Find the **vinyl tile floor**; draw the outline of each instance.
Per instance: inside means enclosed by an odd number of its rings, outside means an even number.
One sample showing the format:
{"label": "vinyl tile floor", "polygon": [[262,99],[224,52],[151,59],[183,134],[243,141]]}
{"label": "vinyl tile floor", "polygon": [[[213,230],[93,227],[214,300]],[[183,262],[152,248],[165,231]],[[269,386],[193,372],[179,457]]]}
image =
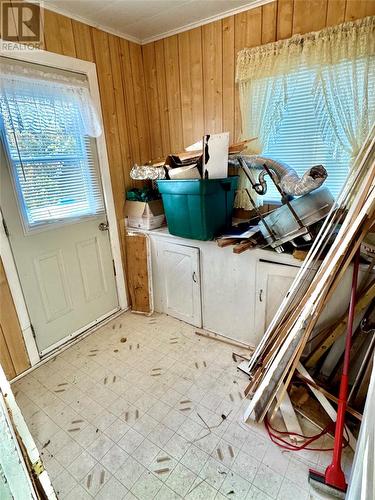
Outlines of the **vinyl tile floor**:
{"label": "vinyl tile floor", "polygon": [[[196,336],[194,327],[166,315],[154,314],[151,318],[127,313],[117,317],[13,384],[16,398],[40,451],[58,497],[65,500],[95,499],[102,500],[133,499],[144,500],[195,499],[288,500],[318,498],[308,484],[307,475],[309,466],[321,470],[330,460],[330,452],[304,451],[296,453],[283,450],[271,442],[263,424],[243,424],[242,415],[248,401],[242,397],[248,381],[246,376],[237,370],[232,358],[233,348],[226,344]],[[317,429],[301,418],[302,430],[307,434],[317,434]],[[352,454],[346,450],[344,455],[346,472],[350,469]],[[331,438],[323,436],[318,443],[321,448],[333,443]],[[275,427],[283,429],[282,419],[277,415],[274,421]]]}

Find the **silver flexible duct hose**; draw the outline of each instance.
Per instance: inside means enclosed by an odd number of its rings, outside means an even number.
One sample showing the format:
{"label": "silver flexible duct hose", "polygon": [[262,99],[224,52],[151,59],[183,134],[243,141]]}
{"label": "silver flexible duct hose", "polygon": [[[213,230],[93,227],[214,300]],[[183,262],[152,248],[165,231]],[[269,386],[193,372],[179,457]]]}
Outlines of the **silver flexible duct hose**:
{"label": "silver flexible duct hose", "polygon": [[[325,181],[328,175],[326,169],[321,165],[317,165],[312,167],[305,172],[301,178],[300,178],[295,170],[284,162],[274,160],[274,159],[256,155],[252,156],[245,155],[241,155],[248,167],[261,171],[258,178],[258,183],[253,186],[256,192],[261,195],[267,194],[267,183],[265,177],[267,173],[263,168],[264,163],[269,168],[274,175],[274,179],[278,183],[285,194],[292,196],[301,196],[307,194],[321,186]],[[238,155],[232,155],[229,160],[229,166],[238,166]]]}

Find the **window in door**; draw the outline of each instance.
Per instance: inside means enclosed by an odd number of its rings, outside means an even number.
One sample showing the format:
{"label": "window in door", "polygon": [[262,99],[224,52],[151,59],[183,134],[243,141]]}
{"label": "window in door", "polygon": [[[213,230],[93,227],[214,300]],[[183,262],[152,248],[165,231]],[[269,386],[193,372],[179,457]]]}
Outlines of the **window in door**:
{"label": "window in door", "polygon": [[11,173],[25,233],[38,229],[51,227],[55,225],[98,215],[104,213],[104,203],[98,169],[95,140],[86,133],[82,123],[82,99],[77,99],[77,86],[69,84],[69,75],[64,74],[64,82],[44,81],[32,80],[33,72],[28,82],[13,80],[10,89],[5,84],[0,91],[1,130],[11,169]]}

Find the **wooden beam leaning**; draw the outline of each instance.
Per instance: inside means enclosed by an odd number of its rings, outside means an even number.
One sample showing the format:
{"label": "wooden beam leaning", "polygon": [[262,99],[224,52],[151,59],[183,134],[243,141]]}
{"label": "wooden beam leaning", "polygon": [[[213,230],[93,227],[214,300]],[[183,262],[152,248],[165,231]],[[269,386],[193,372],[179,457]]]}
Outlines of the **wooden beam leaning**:
{"label": "wooden beam leaning", "polygon": [[[281,324],[282,340],[272,353],[272,345],[268,347],[269,365],[264,369],[249,406],[245,412],[245,420],[254,411],[257,420],[261,420],[264,416],[278,391],[281,383],[284,382],[287,387],[296,365],[310,334],[312,327],[316,322],[328,296],[330,296],[338,285],[339,279],[351,261],[351,257],[362,240],[365,233],[362,229],[370,226],[373,217],[375,204],[374,189],[375,165],[365,165],[371,155],[365,153],[361,171],[355,179],[355,184],[358,188],[355,193],[349,189],[344,197],[350,200],[348,210],[338,234],[303,298],[292,313],[286,325]],[[252,364],[254,368],[258,362],[261,366],[265,356],[264,349],[268,340],[274,332],[268,331],[267,339],[257,353],[258,357]],[[373,149],[374,145],[372,140],[369,149]],[[321,242],[322,248],[326,242]],[[359,175],[360,181],[356,182]]]}
{"label": "wooden beam leaning", "polygon": [[249,362],[249,370],[251,371],[257,363],[269,338],[274,332],[275,328],[281,324],[301,285],[313,268],[315,262],[319,259],[319,255],[334,227],[336,226],[335,221],[339,207],[346,206],[351,195],[358,187],[358,184],[363,184],[364,177],[369,178],[370,172],[366,175],[365,164],[373,156],[375,147],[375,126],[374,124],[366,140],[363,144],[358,155],[353,164],[352,173],[350,177],[343,187],[338,199],[325,220],[317,238],[314,242],[307,257],[296,276],[295,280],[262,338]]}
{"label": "wooden beam leaning", "polygon": [[[321,358],[339,337],[345,333],[348,317],[348,311],[341,318],[339,322],[331,332],[311,355],[310,355],[305,363],[306,368],[313,368]],[[375,279],[361,294],[356,305],[355,312],[356,316],[366,309],[375,297]]]}

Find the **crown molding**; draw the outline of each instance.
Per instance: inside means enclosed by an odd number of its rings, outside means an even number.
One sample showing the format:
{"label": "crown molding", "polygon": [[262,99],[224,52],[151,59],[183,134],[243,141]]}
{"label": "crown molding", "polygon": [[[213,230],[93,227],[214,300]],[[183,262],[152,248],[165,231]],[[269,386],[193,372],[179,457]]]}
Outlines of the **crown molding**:
{"label": "crown molding", "polygon": [[134,43],[141,45],[142,41],[141,39],[117,30],[112,29],[111,27],[94,22],[86,18],[72,13],[65,9],[60,8],[55,6],[54,4],[51,4],[47,1],[49,0],[40,2],[37,0],[31,0],[32,3],[36,3],[40,4],[43,8],[51,11],[65,16],[71,19],[85,24],[91,27],[96,28],[108,33],[122,38]]}
{"label": "crown molding", "polygon": [[269,3],[275,2],[277,0],[255,0],[240,7],[228,10],[216,15],[208,17],[198,21],[190,23],[175,29],[164,32],[160,34],[154,36],[141,39],[141,45],[144,45],[162,39],[208,24],[240,13],[246,11],[250,10]]}
{"label": "crown molding", "polygon": [[55,6],[47,1],[38,2],[38,0],[30,0],[34,3],[40,3],[42,7],[54,12],[60,14],[108,33],[125,39],[136,44],[143,45],[165,38],[205,25],[215,21],[220,20],[245,11],[253,9],[266,4],[273,2],[277,0],[255,0],[237,8],[230,9],[219,14],[205,18],[201,20],[184,25],[178,28],[174,29],[149,37],[143,38],[143,39],[133,36],[121,31],[115,30],[108,26],[93,22],[84,17],[73,14],[67,10]]}

